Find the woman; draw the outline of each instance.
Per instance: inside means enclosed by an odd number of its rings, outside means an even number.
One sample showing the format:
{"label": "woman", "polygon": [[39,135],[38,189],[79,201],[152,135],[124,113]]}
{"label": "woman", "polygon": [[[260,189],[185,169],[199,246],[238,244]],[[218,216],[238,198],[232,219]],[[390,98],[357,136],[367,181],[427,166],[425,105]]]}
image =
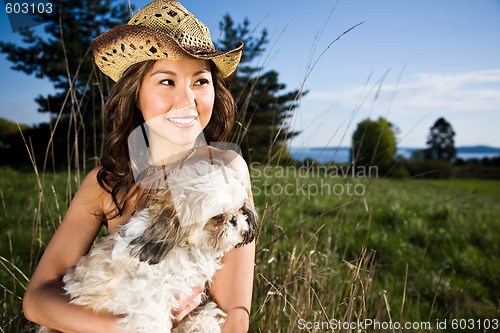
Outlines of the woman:
{"label": "woman", "polygon": [[[23,302],[24,312],[27,318],[42,325],[66,332],[124,332],[116,326],[117,317],[111,313],[99,313],[70,303],[62,288],[62,277],[77,261],[80,257],[88,252],[104,221],[110,232],[127,222],[134,212],[144,205],[144,196],[137,177],[144,170],[134,170],[135,164],[129,153],[128,136],[145,121],[149,130],[144,136],[148,146],[148,163],[162,168],[167,173],[181,167],[186,160],[202,156],[208,151],[200,137],[210,142],[226,140],[234,120],[234,102],[226,87],[235,73],[241,56],[242,42],[231,52],[216,53],[207,28],[176,1],[156,0],[137,12],[126,25],[116,27],[99,36],[92,44],[95,60],[102,72],[117,81],[106,104],[106,145],[102,165],[89,173],[75,195],[65,217],[48,245],[28,286]],[[246,332],[248,328],[252,288],[255,245],[253,241],[248,245],[231,250],[223,259],[224,267],[218,271],[211,286],[210,294],[227,316],[222,332]],[[243,159],[235,152],[210,149],[214,157],[222,159],[240,175],[246,186],[250,189],[248,169]],[[199,304],[197,296],[204,290],[204,284],[194,288],[191,297],[178,298],[180,305],[174,314],[177,323]]]}

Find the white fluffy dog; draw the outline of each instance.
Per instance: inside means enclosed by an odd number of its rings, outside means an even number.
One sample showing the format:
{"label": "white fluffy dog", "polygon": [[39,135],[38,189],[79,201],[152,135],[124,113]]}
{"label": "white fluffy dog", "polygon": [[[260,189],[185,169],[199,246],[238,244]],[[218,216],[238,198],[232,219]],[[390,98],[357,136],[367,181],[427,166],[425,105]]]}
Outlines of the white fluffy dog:
{"label": "white fluffy dog", "polygon": [[[206,280],[211,281],[217,269],[221,268],[221,257],[233,247],[249,243],[255,238],[257,215],[248,202],[247,189],[233,170],[219,162],[212,166],[209,162],[202,161],[182,168],[168,179],[168,189],[158,191],[150,200],[147,208],[139,212],[125,225],[105,237],[64,276],[63,280],[65,289],[75,304],[86,305],[97,311],[110,311],[124,316],[118,323],[131,332],[172,332],[172,318],[171,311],[178,306],[177,296],[190,295],[193,288]],[[173,332],[219,332],[225,316],[213,301],[208,301],[198,307],[181,321]],[[43,327],[40,332],[54,332]]]}

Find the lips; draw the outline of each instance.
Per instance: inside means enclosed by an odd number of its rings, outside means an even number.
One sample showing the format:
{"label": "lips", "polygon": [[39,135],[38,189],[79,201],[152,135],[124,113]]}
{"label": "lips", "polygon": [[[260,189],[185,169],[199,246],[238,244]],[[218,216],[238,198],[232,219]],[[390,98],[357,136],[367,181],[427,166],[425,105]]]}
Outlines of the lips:
{"label": "lips", "polygon": [[196,117],[167,117],[167,120],[174,125],[178,127],[190,127],[194,125],[198,119],[197,115]]}

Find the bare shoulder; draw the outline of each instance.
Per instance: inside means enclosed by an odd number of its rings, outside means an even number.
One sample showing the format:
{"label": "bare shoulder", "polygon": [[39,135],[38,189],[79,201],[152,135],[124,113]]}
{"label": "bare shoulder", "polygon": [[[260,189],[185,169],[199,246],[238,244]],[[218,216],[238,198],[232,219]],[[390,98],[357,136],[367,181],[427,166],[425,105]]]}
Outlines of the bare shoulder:
{"label": "bare shoulder", "polygon": [[[92,210],[96,216],[100,216],[101,220],[106,220],[108,223],[108,230],[111,231],[117,226],[128,220],[128,215],[121,217],[117,216],[116,205],[110,193],[101,186],[98,180],[98,175],[102,168],[103,167],[97,167],[90,171],[82,183],[77,193],[80,197],[82,203],[86,203],[87,207]],[[127,205],[126,209],[131,210]],[[120,195],[124,195],[122,192]]]}
{"label": "bare shoulder", "polygon": [[242,177],[242,180],[247,178],[249,173],[248,170],[248,166],[246,162],[240,154],[233,150],[229,149],[223,150],[216,148],[212,148],[214,153],[214,158],[224,161],[222,162],[227,165],[237,172],[238,175]]}
{"label": "bare shoulder", "polygon": [[230,149],[224,150],[213,148],[214,158],[222,160],[224,164],[235,170],[238,177],[243,183],[247,189],[250,200],[253,206],[253,199],[251,183],[248,166],[246,162],[242,156],[235,151]]}
{"label": "bare shoulder", "polygon": [[245,161],[241,155],[235,151],[231,149],[222,149],[212,146],[211,145],[211,150],[214,158],[222,161],[223,163],[228,165],[232,167],[247,168],[247,165]]}
{"label": "bare shoulder", "polygon": [[98,185],[97,176],[98,174],[102,168],[101,166],[98,166],[94,168],[87,174],[82,183],[82,185],[87,185],[98,186],[100,187],[99,183]]}
{"label": "bare shoulder", "polygon": [[107,220],[111,213],[114,212],[114,205],[113,200],[109,192],[104,189],[100,184],[98,180],[98,174],[103,168],[99,166],[91,170],[86,176],[80,185],[72,200],[70,207],[72,210],[76,210],[81,214],[88,214],[98,218],[100,222]]}
{"label": "bare shoulder", "polygon": [[88,199],[92,199],[101,201],[103,198],[103,196],[106,192],[99,184],[97,176],[102,167],[96,167],[90,171],[84,179],[79,188],[76,195],[84,197]]}
{"label": "bare shoulder", "polygon": [[96,167],[89,172],[81,183],[72,200],[69,210],[72,211],[77,210],[81,214],[86,213],[96,216],[103,216],[103,203],[107,193],[99,184],[97,177],[101,167]]}

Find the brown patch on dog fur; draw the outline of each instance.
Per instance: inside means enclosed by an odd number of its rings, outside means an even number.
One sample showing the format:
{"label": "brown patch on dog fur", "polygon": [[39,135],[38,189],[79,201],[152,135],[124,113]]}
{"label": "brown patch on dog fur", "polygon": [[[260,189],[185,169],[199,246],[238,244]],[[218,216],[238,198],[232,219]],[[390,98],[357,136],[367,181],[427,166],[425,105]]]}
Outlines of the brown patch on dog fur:
{"label": "brown patch on dog fur", "polygon": [[131,251],[131,255],[137,257],[142,262],[146,261],[151,265],[157,264],[164,260],[170,251],[176,246],[185,242],[189,233],[189,226],[185,227],[181,227],[174,205],[170,191],[166,190],[160,191],[151,197],[148,208],[151,215],[152,224],[145,231],[143,235],[133,240],[130,244],[132,246]]}
{"label": "brown patch on dog fur", "polygon": [[247,221],[249,225],[249,231],[244,234],[244,238],[242,242],[237,245],[236,246],[236,247],[240,247],[247,244],[251,243],[255,238],[256,237],[258,232],[257,228],[258,216],[254,208],[249,205],[246,201],[244,205],[242,208],[243,214],[247,217]]}

